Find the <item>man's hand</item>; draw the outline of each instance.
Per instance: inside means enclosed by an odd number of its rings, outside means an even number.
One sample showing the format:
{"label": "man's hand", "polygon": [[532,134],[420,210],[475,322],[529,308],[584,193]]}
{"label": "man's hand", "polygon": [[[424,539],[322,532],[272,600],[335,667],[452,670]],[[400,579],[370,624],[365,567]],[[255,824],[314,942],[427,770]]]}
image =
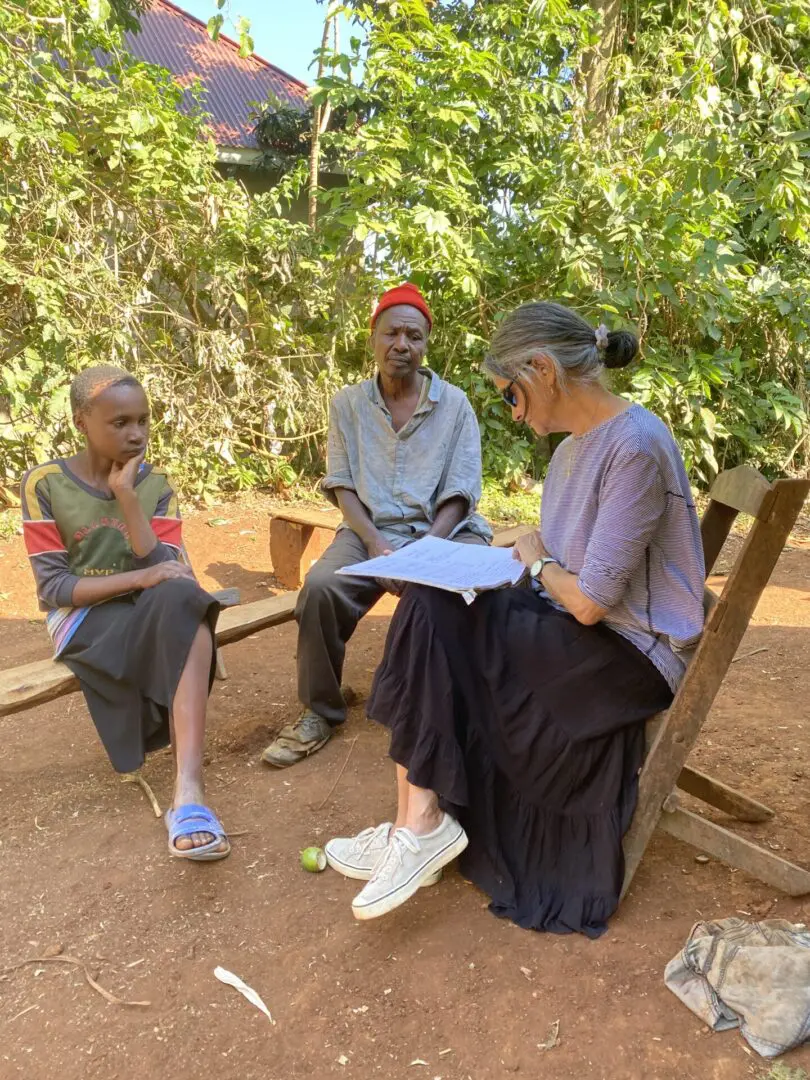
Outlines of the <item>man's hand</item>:
{"label": "man's hand", "polygon": [[378,578],[377,583],[379,587],[397,597],[401,596],[409,583],[405,581],[395,580],[384,578]]}
{"label": "man's hand", "polygon": [[[389,555],[393,553],[393,549],[381,534],[377,533],[371,540],[364,541],[370,558]],[[397,596],[401,595],[407,583],[381,578],[377,578],[377,583],[379,587],[392,594]]]}
{"label": "man's hand", "polygon": [[521,537],[516,541],[513,550],[513,558],[522,562],[525,566],[530,568],[537,560],[549,556],[542,542],[539,531],[536,530]]}
{"label": "man's hand", "polygon": [[368,552],[369,558],[391,555],[394,550],[381,534],[377,533],[370,540],[364,541]]}
{"label": "man's hand", "polygon": [[145,451],[123,463],[119,462],[114,462],[111,468],[108,480],[112,493],[117,498],[122,494],[126,495],[133,491],[140,466],[144,462]]}
{"label": "man's hand", "polygon": [[193,570],[188,565],[173,560],[155,564],[139,572],[138,587],[142,589],[152,588],[167,580],[182,578],[194,580]]}

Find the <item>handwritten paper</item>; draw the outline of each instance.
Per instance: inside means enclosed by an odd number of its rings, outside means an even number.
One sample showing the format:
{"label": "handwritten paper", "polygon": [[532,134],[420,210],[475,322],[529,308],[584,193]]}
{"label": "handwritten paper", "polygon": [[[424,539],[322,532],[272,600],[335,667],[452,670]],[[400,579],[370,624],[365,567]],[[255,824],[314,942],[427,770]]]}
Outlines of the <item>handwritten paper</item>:
{"label": "handwritten paper", "polygon": [[522,563],[514,558],[510,549],[496,548],[474,544],[464,544],[429,536],[399,549],[387,556],[382,556],[340,569],[336,573],[347,576],[374,577],[425,585],[462,594],[470,603],[477,592],[517,584],[526,569]]}

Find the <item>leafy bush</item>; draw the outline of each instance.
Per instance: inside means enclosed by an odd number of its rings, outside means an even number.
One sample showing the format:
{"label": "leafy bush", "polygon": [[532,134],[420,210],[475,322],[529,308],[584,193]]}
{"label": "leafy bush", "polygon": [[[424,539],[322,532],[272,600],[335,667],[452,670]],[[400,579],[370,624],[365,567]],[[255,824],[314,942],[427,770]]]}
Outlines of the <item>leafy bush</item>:
{"label": "leafy bush", "polygon": [[[640,330],[643,361],[619,386],[671,423],[694,475],[707,484],[718,468],[747,460],[772,472],[806,460],[808,289],[810,285],[810,80],[810,6],[744,0],[733,7],[721,0],[623,5],[616,25],[604,26],[590,9],[557,2],[425,3],[421,0],[378,5],[347,3],[366,30],[367,56],[362,81],[337,75],[321,80],[321,95],[368,118],[358,130],[332,136],[343,151],[351,182],[333,197],[334,214],[374,251],[374,268],[387,280],[407,273],[429,289],[441,316],[432,354],[465,389],[479,389],[475,368],[498,317],[525,298],[559,298],[592,318]],[[533,452],[524,438],[503,433],[503,410],[491,394],[477,395],[489,471],[502,476],[525,468]],[[604,61],[600,86],[588,75],[598,42]]]}
{"label": "leafy bush", "polygon": [[219,176],[203,115],[178,112],[181,92],[162,71],[126,56],[118,24],[124,0],[34,0],[0,6],[0,57],[5,83],[0,105],[0,348],[0,485],[37,459],[75,446],[67,414],[67,385],[74,370],[113,359],[140,374],[155,404],[157,452],[189,492],[288,483],[321,470],[327,401],[337,386],[368,374],[367,319],[374,293],[407,277],[425,288],[437,316],[429,362],[468,392],[481,420],[486,474],[514,487],[526,471],[540,477],[549,451],[517,429],[479,370],[490,336],[503,314],[527,298],[560,298],[593,320],[639,329],[643,362],[622,375],[616,385],[669,421],[699,482],[744,459],[771,472],[807,466],[807,345],[810,278],[810,9],[806,0],[661,0],[622,6],[617,18],[562,0],[346,2],[358,33],[341,56],[330,56],[313,101],[341,120],[322,135],[322,152],[343,170],[344,183],[320,194],[317,228],[283,219],[282,208],[306,188],[308,164],[289,153],[303,132],[288,116],[266,126],[291,167],[275,191],[253,198]]}
{"label": "leafy bush", "polygon": [[140,376],[153,401],[157,455],[170,465],[186,490],[290,483],[298,468],[318,468],[321,433],[328,397],[342,380],[327,349],[334,335],[333,297],[324,281],[324,262],[305,226],[284,220],[275,210],[285,188],[251,200],[237,183],[223,181],[215,169],[215,150],[200,114],[188,116],[178,110],[183,91],[162,70],[139,62],[123,53],[120,32],[97,3],[36,0],[24,9],[12,4],[0,7],[0,64],[4,72],[4,93],[0,99],[0,318],[4,330],[0,376],[0,483],[11,480],[36,459],[70,451],[77,445],[68,414],[68,384],[75,370],[96,362],[119,362]]}
{"label": "leafy bush", "polygon": [[539,489],[526,491],[509,488],[494,480],[488,480],[484,482],[482,499],[479,508],[480,512],[492,523],[501,526],[527,524],[536,526],[539,522],[541,497]]}

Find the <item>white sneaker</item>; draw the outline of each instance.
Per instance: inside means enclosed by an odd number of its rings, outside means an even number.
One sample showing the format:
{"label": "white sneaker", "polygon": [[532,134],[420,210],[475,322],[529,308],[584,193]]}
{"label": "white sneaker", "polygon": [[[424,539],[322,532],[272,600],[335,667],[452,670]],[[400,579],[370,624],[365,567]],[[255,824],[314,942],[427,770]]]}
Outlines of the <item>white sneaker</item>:
{"label": "white sneaker", "polygon": [[[393,827],[392,823],[386,822],[374,828],[367,828],[354,837],[332,839],[325,844],[324,851],[329,865],[345,877],[365,881],[369,880],[376,865],[387,849]],[[426,886],[433,885],[439,881],[442,873],[440,868],[422,883]]]}
{"label": "white sneaker", "polygon": [[459,855],[469,843],[466,833],[455,819],[445,812],[441,825],[429,834],[417,836],[408,828],[399,828],[391,833],[388,845],[366,885],[353,901],[352,907],[355,918],[362,920],[376,918],[396,908],[412,896],[427,879]]}

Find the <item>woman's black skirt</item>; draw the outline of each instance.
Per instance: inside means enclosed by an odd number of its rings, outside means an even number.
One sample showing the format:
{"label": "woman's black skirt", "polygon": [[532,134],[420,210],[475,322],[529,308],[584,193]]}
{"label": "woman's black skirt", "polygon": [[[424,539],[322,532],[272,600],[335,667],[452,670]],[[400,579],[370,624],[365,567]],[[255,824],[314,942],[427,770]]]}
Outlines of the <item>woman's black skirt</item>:
{"label": "woman's black skirt", "polygon": [[367,707],[368,715],[391,729],[391,758],[407,769],[411,784],[437,792],[444,807],[460,820],[470,840],[460,862],[461,872],[491,897],[491,910],[525,928],[598,937],[618,904],[623,876],[622,840],[635,808],[639,770],[644,754],[644,721],[671,703],[672,693],[665,679],[639,650],[604,625],[584,626],[528,589],[517,588],[484,593],[469,607],[455,594],[412,585],[397,607]]}
{"label": "woman's black skirt", "polygon": [[[125,774],[142,766],[146,753],[169,745],[169,712],[194,638],[203,620],[208,623],[213,637],[220,604],[192,580],[172,579],[144,591],[111,600],[91,608],[60,657],[79,679],[93,721],[114,769]],[[213,652],[208,691],[214,679],[215,661]]]}

